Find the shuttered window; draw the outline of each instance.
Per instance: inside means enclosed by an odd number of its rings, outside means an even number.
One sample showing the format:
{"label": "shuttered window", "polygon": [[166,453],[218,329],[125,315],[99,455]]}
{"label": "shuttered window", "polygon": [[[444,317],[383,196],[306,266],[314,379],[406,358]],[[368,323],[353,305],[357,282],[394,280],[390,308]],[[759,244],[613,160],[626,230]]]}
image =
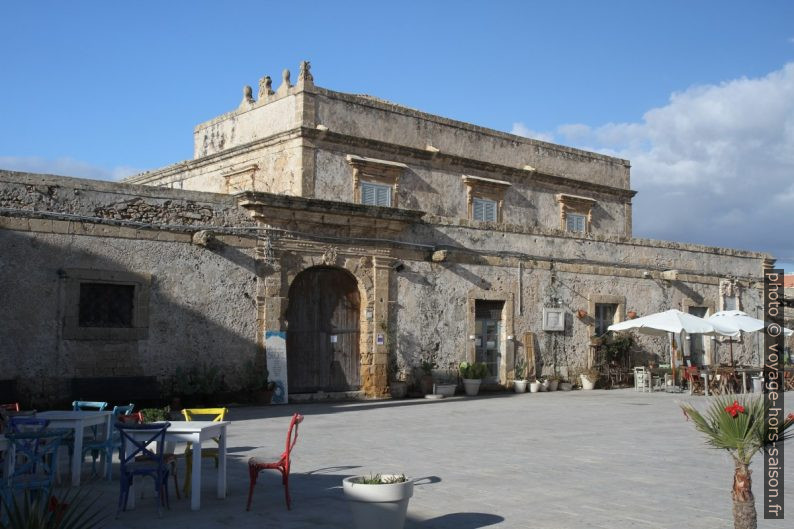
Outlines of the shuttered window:
{"label": "shuttered window", "polygon": [[585,233],[585,223],[586,219],[584,215],[568,213],[566,217],[566,221],[567,231],[574,232],[578,232]]}
{"label": "shuttered window", "polygon": [[496,201],[476,197],[473,199],[472,210],[473,220],[496,222],[497,218],[497,205]]}
{"label": "shuttered window", "polygon": [[361,182],[361,204],[368,205],[374,205],[378,206],[391,207],[391,186],[366,182]]}

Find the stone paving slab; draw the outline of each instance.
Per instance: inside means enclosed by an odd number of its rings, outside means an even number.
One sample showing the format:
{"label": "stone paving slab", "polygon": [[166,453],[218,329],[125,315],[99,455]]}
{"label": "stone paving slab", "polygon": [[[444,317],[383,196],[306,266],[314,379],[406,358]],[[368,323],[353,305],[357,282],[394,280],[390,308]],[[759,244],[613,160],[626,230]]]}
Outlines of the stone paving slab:
{"label": "stone paving slab", "polygon": [[[417,400],[306,404],[231,409],[228,498],[216,500],[212,460],[204,462],[201,512],[189,511],[189,501],[172,499],[171,509],[158,518],[151,491],[132,510],[109,522],[108,528],[133,529],[234,527],[265,529],[350,528],[351,516],[340,487],[344,476],[374,472],[402,472],[420,479],[409,507],[408,528],[473,529],[482,527],[563,529],[572,528],[727,529],[732,527],[730,490],[733,468],[728,454],[707,447],[676,404],[691,399],[703,407],[706,398],[625,390],[601,391],[527,394],[502,394],[473,398],[457,397],[440,401]],[[291,486],[293,509],[286,511],[279,475],[275,472],[260,475],[251,512],[245,512],[248,482],[246,462],[251,455],[277,455],[282,451],[290,415],[297,410],[306,416],[294,454]],[[117,502],[118,484],[93,479],[86,485],[101,493],[109,508]],[[756,457],[754,490],[760,512],[763,489],[760,458]],[[786,471],[789,485],[794,477],[794,444],[789,444]],[[785,496],[790,518],[794,518],[794,486],[788,485]],[[759,520],[759,528],[786,528],[785,522]]]}

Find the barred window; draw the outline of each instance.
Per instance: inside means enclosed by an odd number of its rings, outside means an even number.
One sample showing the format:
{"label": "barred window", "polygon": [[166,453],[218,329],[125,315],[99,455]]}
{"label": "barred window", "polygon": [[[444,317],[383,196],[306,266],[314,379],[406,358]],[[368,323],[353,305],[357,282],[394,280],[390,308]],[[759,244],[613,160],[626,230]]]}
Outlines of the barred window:
{"label": "barred window", "polygon": [[135,285],[130,285],[107,283],[80,283],[78,326],[84,327],[129,328],[133,326],[133,319],[135,292]]}

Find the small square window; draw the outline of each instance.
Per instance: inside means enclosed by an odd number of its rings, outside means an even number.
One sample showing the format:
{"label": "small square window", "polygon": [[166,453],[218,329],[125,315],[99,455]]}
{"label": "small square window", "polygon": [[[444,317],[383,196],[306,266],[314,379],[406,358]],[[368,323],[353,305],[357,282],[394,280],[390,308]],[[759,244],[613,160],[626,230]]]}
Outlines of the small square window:
{"label": "small square window", "polygon": [[361,182],[361,204],[387,207],[391,207],[391,186],[369,182]]}
{"label": "small square window", "polygon": [[482,198],[474,197],[472,205],[472,214],[473,220],[496,222],[497,220],[497,205],[496,201]]}
{"label": "small square window", "polygon": [[569,213],[566,216],[566,223],[567,231],[584,233],[586,230],[586,218],[584,215]]}

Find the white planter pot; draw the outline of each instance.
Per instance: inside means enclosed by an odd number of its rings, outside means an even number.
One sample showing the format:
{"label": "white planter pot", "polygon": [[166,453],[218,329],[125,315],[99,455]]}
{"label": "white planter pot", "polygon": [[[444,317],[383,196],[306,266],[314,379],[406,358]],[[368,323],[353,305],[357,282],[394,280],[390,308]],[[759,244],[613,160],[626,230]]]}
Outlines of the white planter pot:
{"label": "white planter pot", "polygon": [[481,383],[481,379],[465,379],[464,377],[463,382],[465,393],[468,396],[475,396],[478,394]]}
{"label": "white planter pot", "polygon": [[536,381],[530,383],[529,386],[530,393],[537,393],[540,389],[540,383]]}
{"label": "white planter pot", "polygon": [[583,390],[593,390],[595,385],[595,381],[591,381],[584,375],[580,375]]}
{"label": "white planter pot", "polygon": [[454,396],[456,388],[456,384],[435,384],[435,394],[444,396],[445,397],[450,397]]}
{"label": "white planter pot", "polygon": [[353,516],[354,526],[359,529],[403,529],[407,512],[408,503],[413,494],[413,481],[409,480],[403,483],[381,484],[366,484],[358,483],[360,476],[354,476],[343,479],[343,491],[349,502]]}
{"label": "white planter pot", "polygon": [[514,391],[517,393],[523,393],[526,391],[528,382],[527,380],[515,380],[514,383]]}
{"label": "white planter pot", "polygon": [[549,382],[550,381],[546,380],[540,383],[540,391],[543,392],[548,391],[549,386]]}
{"label": "white planter pot", "polygon": [[559,382],[558,380],[550,380],[549,383],[548,391],[557,391]]}
{"label": "white planter pot", "polygon": [[753,387],[753,393],[763,393],[763,387],[764,381],[762,377],[752,377]]}
{"label": "white planter pot", "polygon": [[572,384],[568,382],[561,382],[559,385],[559,390],[562,391],[571,391],[572,389]]}

